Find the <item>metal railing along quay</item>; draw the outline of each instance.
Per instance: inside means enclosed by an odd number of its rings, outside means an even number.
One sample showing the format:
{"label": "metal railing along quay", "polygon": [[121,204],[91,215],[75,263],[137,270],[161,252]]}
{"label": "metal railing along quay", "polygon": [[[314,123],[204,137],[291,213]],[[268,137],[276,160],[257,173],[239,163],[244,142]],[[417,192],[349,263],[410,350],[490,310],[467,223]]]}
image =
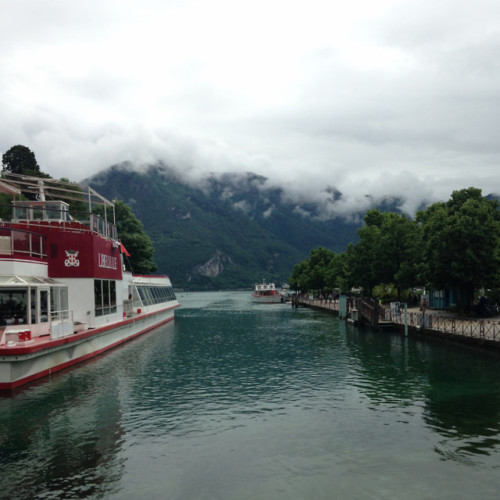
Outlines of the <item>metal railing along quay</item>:
{"label": "metal railing along quay", "polygon": [[[374,327],[391,326],[400,329],[407,327],[411,330],[421,333],[435,334],[477,343],[493,343],[500,348],[500,317],[484,318],[470,318],[450,315],[438,310],[421,311],[414,309],[408,308],[405,314],[404,304],[390,307],[376,304],[374,300],[352,299],[347,297],[347,311],[346,318],[355,318],[370,324]],[[320,299],[309,297],[301,297],[297,300],[300,305],[330,312],[341,316],[340,300],[334,299]]]}
{"label": "metal railing along quay", "polygon": [[[444,315],[439,312],[431,311],[423,312],[409,311],[407,314],[407,323],[409,327],[453,336],[457,336],[480,341],[488,341],[500,343],[500,322],[499,318],[466,318]],[[404,319],[401,315],[391,318],[392,322],[400,326],[404,326]]]}
{"label": "metal railing along quay", "polygon": [[[332,312],[339,312],[339,299],[320,299],[309,297],[302,296],[298,298],[298,304],[314,308],[326,310]],[[292,303],[293,306],[293,300]]]}

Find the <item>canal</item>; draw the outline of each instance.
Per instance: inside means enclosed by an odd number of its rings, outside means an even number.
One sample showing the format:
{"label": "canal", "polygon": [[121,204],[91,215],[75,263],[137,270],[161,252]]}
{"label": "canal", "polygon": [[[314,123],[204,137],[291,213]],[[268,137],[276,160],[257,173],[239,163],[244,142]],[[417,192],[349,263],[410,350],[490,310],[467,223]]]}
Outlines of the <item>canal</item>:
{"label": "canal", "polygon": [[265,305],[251,304],[249,292],[209,292],[180,295],[183,307],[177,311],[175,321],[112,352],[0,400],[0,498],[19,499],[105,498],[122,499],[366,499],[416,499],[497,498],[500,485],[500,355],[460,345],[353,327],[326,313],[279,304]]}

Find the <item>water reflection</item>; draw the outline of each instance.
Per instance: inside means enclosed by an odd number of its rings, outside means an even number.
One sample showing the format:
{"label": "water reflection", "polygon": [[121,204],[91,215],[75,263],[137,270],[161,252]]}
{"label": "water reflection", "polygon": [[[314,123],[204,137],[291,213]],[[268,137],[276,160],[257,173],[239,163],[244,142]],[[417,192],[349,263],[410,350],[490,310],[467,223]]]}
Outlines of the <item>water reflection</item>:
{"label": "water reflection", "polygon": [[[123,443],[123,393],[128,393],[128,386],[148,364],[147,357],[151,355],[151,339],[140,338],[124,347],[79,366],[59,373],[50,380],[45,380],[21,391],[13,397],[0,399],[0,461],[2,498],[80,498],[99,497],[112,492],[123,471],[123,460],[118,456]],[[148,350],[140,350],[145,341],[150,344]]]}
{"label": "water reflection", "polygon": [[436,451],[445,458],[460,455],[488,455],[500,449],[500,382],[499,373],[500,363],[487,354],[476,352],[472,353],[449,345],[446,350],[442,349],[430,351],[428,373],[429,387],[426,393],[427,398],[424,421],[447,439],[442,441]]}
{"label": "water reflection", "polygon": [[[136,498],[141,495],[157,498],[230,498],[234,490],[243,498],[286,498],[321,491],[319,498],[331,498],[331,491],[357,492],[369,499],[374,484],[383,482],[384,498],[400,498],[403,491],[406,497],[421,498],[416,484],[435,485],[461,474],[457,467],[474,465],[474,474],[459,476],[473,492],[479,477],[484,492],[494,490],[496,480],[483,478],[499,465],[500,395],[498,360],[461,347],[354,328],[330,316],[299,308],[250,304],[242,294],[199,294],[184,302],[174,322],[157,334],[145,336],[91,363],[59,375],[12,398],[0,400],[0,483],[2,494],[15,498]],[[464,493],[464,484],[454,490],[458,496]],[[415,485],[414,494],[408,492],[408,484]]]}
{"label": "water reflection", "polygon": [[441,436],[434,449],[444,459],[463,461],[469,463],[472,455],[487,455],[498,452],[500,443],[500,362],[497,356],[474,351],[467,347],[430,341],[422,341],[386,332],[375,332],[365,328],[349,332],[347,342],[354,367],[350,382],[370,399],[372,408],[383,407],[393,409],[405,407],[422,408],[422,418],[429,427]]}
{"label": "water reflection", "polygon": [[361,390],[372,400],[373,404],[390,404],[403,405],[409,402],[417,403],[422,399],[423,391],[427,382],[425,375],[425,359],[421,356],[419,345],[402,336],[395,335],[385,332],[377,332],[367,329],[351,330],[347,340],[351,355],[351,359],[355,360],[357,369],[353,374],[353,384]]}

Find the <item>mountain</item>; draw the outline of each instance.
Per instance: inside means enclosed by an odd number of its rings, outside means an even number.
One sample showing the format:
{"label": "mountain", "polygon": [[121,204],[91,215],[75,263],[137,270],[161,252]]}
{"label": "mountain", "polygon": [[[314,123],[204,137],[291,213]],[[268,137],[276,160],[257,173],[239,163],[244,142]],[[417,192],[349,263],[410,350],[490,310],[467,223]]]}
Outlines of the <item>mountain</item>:
{"label": "mountain", "polygon": [[130,205],[134,213],[142,223],[155,248],[155,261],[160,273],[168,274],[176,286],[188,289],[222,289],[247,288],[264,279],[279,284],[286,282],[295,264],[305,259],[311,250],[320,246],[339,252],[344,251],[348,243],[357,240],[356,231],[360,224],[346,222],[342,219],[322,220],[313,205],[298,205],[284,201],[281,189],[264,189],[266,178],[252,173],[212,175],[196,186],[184,180],[173,170],[163,165],[152,166],[141,172],[124,165],[112,167],[84,181],[109,199],[119,199]]}

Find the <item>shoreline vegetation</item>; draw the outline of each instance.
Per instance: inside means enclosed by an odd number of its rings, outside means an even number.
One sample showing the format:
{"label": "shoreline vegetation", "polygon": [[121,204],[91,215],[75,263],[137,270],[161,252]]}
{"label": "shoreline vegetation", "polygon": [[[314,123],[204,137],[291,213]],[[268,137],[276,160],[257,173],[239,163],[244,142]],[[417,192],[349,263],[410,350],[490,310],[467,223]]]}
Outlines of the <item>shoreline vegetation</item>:
{"label": "shoreline vegetation", "polygon": [[439,306],[450,310],[455,315],[491,316],[496,312],[500,299],[500,213],[498,201],[482,196],[481,189],[471,188],[453,192],[449,201],[436,203],[417,213],[415,219],[410,219],[403,214],[384,212],[374,209],[367,212],[364,218],[365,225],[358,230],[359,242],[351,243],[343,253],[336,253],[321,247],[312,250],[307,259],[295,265],[289,280],[290,289],[300,293],[326,297],[340,293],[356,296],[371,297],[384,302],[407,302],[409,306],[418,306],[424,298],[431,308],[439,296]]}

